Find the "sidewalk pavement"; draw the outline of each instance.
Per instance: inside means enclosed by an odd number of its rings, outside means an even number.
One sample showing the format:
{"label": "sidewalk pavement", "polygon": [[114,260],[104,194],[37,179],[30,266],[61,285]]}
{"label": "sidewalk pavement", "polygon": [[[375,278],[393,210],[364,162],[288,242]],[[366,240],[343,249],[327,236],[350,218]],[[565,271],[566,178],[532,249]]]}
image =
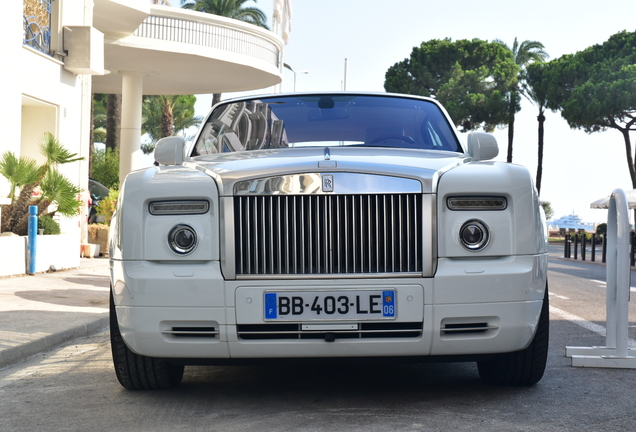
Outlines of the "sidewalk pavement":
{"label": "sidewalk pavement", "polygon": [[81,258],[78,268],[34,275],[0,278],[0,368],[9,365],[73,339],[93,334],[108,326],[109,299],[109,258]]}

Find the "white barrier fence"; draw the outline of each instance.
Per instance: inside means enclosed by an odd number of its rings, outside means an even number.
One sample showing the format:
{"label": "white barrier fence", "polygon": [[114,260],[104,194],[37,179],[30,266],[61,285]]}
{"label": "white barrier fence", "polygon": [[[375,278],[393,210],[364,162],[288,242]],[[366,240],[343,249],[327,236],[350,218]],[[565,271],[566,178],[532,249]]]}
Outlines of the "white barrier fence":
{"label": "white barrier fence", "polygon": [[630,290],[630,274],[629,241],[630,231],[628,202],[625,192],[621,189],[615,189],[610,197],[607,227],[607,253],[606,260],[607,264],[606,319],[606,346],[600,347],[566,347],[566,356],[572,358],[572,366],[585,367],[618,368],[636,368],[636,350],[628,347],[628,332],[629,318],[628,313]]}

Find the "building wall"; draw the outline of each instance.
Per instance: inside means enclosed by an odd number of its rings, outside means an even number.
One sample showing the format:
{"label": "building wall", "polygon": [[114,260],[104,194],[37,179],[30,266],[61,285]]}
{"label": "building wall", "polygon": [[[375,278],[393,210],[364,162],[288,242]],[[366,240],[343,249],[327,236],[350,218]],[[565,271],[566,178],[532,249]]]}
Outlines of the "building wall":
{"label": "building wall", "polygon": [[[60,166],[59,171],[81,188],[87,190],[90,122],[91,77],[86,75],[76,75],[64,69],[63,56],[52,56],[42,53],[23,44],[23,2],[12,1],[7,2],[0,18],[0,45],[9,58],[19,59],[13,63],[18,68],[6,68],[9,78],[3,80],[3,118],[11,125],[0,144],[0,152],[10,150],[18,156],[29,156],[41,163],[45,161],[38,150],[44,132],[50,132],[71,152],[85,157],[85,161]],[[51,51],[63,52],[63,27],[70,25],[92,25],[92,0],[54,0],[52,4],[51,35]],[[80,233],[80,221],[85,220],[85,216],[74,218],[60,218],[62,232]],[[8,195],[8,186],[3,177],[0,181],[0,196]]]}
{"label": "building wall", "polygon": [[[22,2],[14,1],[4,2],[0,19],[0,43],[5,61],[0,66],[3,78],[0,82],[0,86],[2,97],[2,104],[0,104],[0,112],[4,123],[3,136],[0,140],[0,155],[8,150],[12,150],[19,146],[21,130],[20,126],[21,112],[21,93],[20,88],[22,68],[17,61],[8,61],[12,59],[20,59],[21,55],[23,35],[22,24]],[[8,183],[0,175],[0,196],[6,196],[8,192]]]}

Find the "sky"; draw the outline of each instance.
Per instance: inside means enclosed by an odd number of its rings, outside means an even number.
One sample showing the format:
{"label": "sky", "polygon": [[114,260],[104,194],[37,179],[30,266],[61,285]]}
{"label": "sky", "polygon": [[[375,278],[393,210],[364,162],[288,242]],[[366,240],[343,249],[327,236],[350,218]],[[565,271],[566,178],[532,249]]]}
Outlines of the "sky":
{"label": "sky", "polygon": [[[606,0],[602,2],[586,0],[536,0],[531,3],[511,0],[457,0],[452,3],[426,0],[292,0],[292,30],[284,54],[284,61],[297,71],[310,71],[306,74],[297,73],[296,91],[337,91],[343,88],[345,62],[347,58],[347,91],[384,91],[384,76],[389,67],[410,56],[413,47],[432,39],[501,39],[511,46],[514,39],[541,41],[552,58],[580,51],[592,45],[605,42],[611,35],[623,30],[636,31],[636,0]],[[571,129],[558,113],[547,112],[546,116],[542,187],[540,199],[550,202],[557,218],[573,213],[578,215],[586,222],[607,222],[607,210],[590,209],[591,202],[608,195],[616,188],[631,189],[622,135],[615,130],[591,134]],[[534,179],[537,166],[537,108],[524,99],[521,111],[516,115],[513,162],[528,167]],[[506,161],[507,128],[494,131],[501,151],[496,160]],[[244,5],[258,7],[266,13],[270,27],[274,0],[259,0]],[[205,115],[210,107],[211,95],[197,95],[196,115]],[[282,92],[293,91],[294,74],[285,68],[283,77]],[[274,92],[273,87],[249,93],[260,94]],[[225,93],[222,98],[240,96],[246,93]]]}

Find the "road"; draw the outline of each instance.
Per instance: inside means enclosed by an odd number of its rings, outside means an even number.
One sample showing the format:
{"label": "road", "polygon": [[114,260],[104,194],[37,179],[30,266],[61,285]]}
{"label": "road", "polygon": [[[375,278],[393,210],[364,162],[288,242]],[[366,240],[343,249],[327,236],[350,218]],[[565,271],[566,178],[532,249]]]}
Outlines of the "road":
{"label": "road", "polygon": [[[188,367],[182,385],[170,391],[128,392],[118,384],[112,367],[108,335],[103,333],[81,340],[0,371],[0,431],[62,431],[66,430],[123,431],[395,431],[467,431],[486,430],[509,431],[636,431],[636,370],[574,368],[564,354],[564,346],[586,346],[603,345],[605,297],[605,266],[557,259],[560,251],[554,248],[550,264],[551,314],[550,352],[547,371],[542,381],[530,388],[493,387],[481,384],[474,363],[338,366],[278,366]],[[636,334],[630,327],[630,337],[635,340]]]}

